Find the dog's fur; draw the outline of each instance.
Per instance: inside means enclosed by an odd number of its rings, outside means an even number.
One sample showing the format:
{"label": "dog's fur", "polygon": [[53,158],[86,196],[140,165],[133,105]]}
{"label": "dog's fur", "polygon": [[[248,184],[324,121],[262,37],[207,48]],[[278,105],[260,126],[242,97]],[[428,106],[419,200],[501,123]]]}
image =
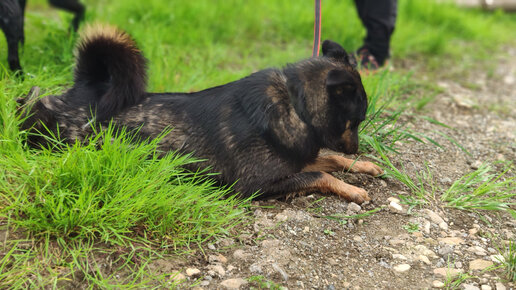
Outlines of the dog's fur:
{"label": "dog's fur", "polygon": [[[19,45],[24,43],[24,16],[26,4],[26,0],[0,0],[0,29],[2,29],[6,38],[8,46],[8,61],[10,69],[17,72],[22,73],[22,69],[19,60],[19,55],[18,53]],[[84,18],[85,8],[78,0],[49,0],[50,4],[58,8],[74,13],[75,15],[72,21],[72,28],[76,31],[81,20]]]}
{"label": "dog's fur", "polygon": [[[323,43],[323,56],[288,65],[282,69],[266,69],[234,82],[193,93],[145,93],[146,61],[129,35],[112,28],[89,28],[78,47],[77,64],[75,70],[75,85],[62,95],[44,97],[32,106],[22,128],[45,132],[45,127],[54,132],[58,131],[69,143],[84,139],[91,131],[91,124],[105,124],[110,121],[133,132],[142,138],[154,138],[167,128],[173,129],[160,143],[162,150],[190,153],[207,161],[193,164],[221,174],[214,177],[223,184],[235,184],[234,189],[247,197],[260,190],[260,197],[280,196],[285,194],[312,191],[333,192],[350,201],[361,203],[370,199],[365,190],[349,185],[327,173],[340,170],[348,170],[376,175],[383,173],[379,167],[369,162],[358,162],[336,155],[318,156],[321,147],[345,153],[355,153],[358,148],[358,124],[365,119],[367,99],[359,74],[350,63],[349,56],[339,44],[328,40]],[[31,145],[44,144],[44,138],[36,134],[28,137]]]}

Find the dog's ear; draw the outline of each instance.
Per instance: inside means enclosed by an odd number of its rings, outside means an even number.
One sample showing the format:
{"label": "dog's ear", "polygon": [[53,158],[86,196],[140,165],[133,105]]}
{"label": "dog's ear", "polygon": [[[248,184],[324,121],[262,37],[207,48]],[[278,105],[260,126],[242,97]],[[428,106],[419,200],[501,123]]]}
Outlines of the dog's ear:
{"label": "dog's ear", "polygon": [[336,59],[342,60],[346,62],[348,62],[348,55],[347,53],[342,46],[335,42],[330,40],[325,40],[322,45],[322,48],[323,56]]}
{"label": "dog's ear", "polygon": [[337,96],[346,96],[351,94],[356,91],[357,87],[356,83],[354,80],[352,75],[346,70],[332,70],[327,74],[326,85],[327,89],[330,95]]}

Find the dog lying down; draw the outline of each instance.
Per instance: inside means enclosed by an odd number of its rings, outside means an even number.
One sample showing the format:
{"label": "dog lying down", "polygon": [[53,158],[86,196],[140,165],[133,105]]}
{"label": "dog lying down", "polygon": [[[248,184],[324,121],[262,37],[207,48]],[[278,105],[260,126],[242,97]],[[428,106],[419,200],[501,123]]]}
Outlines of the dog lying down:
{"label": "dog lying down", "polygon": [[[160,142],[160,150],[190,153],[206,161],[190,165],[192,170],[202,167],[221,174],[214,176],[221,184],[234,184],[234,189],[246,197],[260,191],[259,198],[284,196],[291,193],[320,192],[337,194],[350,202],[362,203],[370,199],[366,191],[337,179],[328,173],[344,170],[369,174],[375,176],[382,174],[382,169],[370,162],[355,161],[336,155],[318,156],[320,149],[325,148],[348,154],[356,153],[358,146],[358,125],[366,118],[367,98],[359,74],[351,63],[348,55],[338,43],[327,40],[322,45],[323,56],[300,61],[280,69],[271,68],[259,71],[237,81],[193,93],[146,93],[146,60],[129,35],[115,28],[104,26],[89,26],[85,31],[78,45],[73,87],[60,96],[49,96],[29,102],[22,129],[48,134],[59,132],[61,138],[71,143],[84,139],[92,132],[91,123],[106,125],[111,122],[132,132],[142,139],[158,137],[163,130],[173,128]],[[44,145],[46,139],[38,134],[29,134],[28,141],[32,146]]]}

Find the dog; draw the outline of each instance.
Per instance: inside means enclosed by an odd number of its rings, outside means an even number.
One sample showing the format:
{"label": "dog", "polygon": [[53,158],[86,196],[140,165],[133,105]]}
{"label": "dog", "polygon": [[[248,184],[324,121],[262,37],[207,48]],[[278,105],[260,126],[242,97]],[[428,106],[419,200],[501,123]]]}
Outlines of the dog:
{"label": "dog", "polygon": [[[8,63],[11,70],[16,72],[21,75],[23,74],[19,59],[18,49],[20,44],[24,44],[25,39],[24,34],[24,17],[26,4],[26,0],[0,0],[0,28],[4,33],[7,41],[8,49]],[[75,15],[72,21],[72,28],[77,31],[80,21],[84,18],[85,8],[78,0],[49,0],[49,3],[54,6],[74,13]]]}
{"label": "dog", "polygon": [[343,182],[329,173],[342,170],[365,173],[375,176],[382,174],[382,169],[371,162],[354,161],[337,155],[318,156],[322,147],[348,154],[356,153],[358,149],[358,126],[366,117],[367,98],[360,76],[345,50],[337,43],[326,39],[322,46],[322,56],[303,60],[280,69],[270,68],[259,71],[234,82],[192,93],[146,93],[146,60],[130,36],[124,32],[112,27],[88,27],[78,45],[73,87],[63,94],[30,101],[21,129],[37,133],[28,135],[28,143],[34,146],[45,146],[45,134],[58,134],[67,142],[71,143],[86,139],[93,131],[94,124],[106,125],[111,122],[116,126],[135,133],[140,139],[155,138],[165,130],[172,130],[160,140],[160,150],[190,154],[204,161],[189,165],[188,169],[208,168],[210,172],[219,173],[213,177],[221,184],[234,185],[233,189],[246,198],[259,192],[257,198],[279,197],[294,193],[320,192],[337,194],[347,200],[360,204],[371,199],[365,190]]}

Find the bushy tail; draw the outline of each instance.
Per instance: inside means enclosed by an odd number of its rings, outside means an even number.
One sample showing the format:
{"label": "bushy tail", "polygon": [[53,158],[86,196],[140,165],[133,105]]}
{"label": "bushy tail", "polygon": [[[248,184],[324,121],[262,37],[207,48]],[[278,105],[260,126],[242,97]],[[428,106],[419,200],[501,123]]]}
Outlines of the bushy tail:
{"label": "bushy tail", "polygon": [[146,72],[146,60],[131,37],[126,33],[113,27],[100,25],[86,27],[77,48],[74,91],[75,95],[90,103],[95,111],[95,121],[102,121],[107,120],[125,108],[139,103],[144,97],[147,79]]}

